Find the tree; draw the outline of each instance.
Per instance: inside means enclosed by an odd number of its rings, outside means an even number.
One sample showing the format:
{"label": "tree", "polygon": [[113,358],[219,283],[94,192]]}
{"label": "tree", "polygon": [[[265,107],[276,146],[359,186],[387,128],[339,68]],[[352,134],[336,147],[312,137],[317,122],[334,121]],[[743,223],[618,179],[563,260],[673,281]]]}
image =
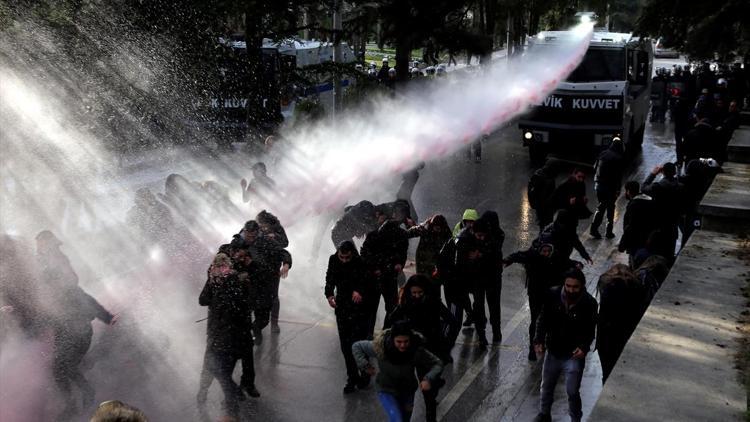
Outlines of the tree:
{"label": "tree", "polygon": [[667,43],[686,53],[693,59],[718,59],[724,61],[740,56],[747,57],[750,53],[750,3],[746,0],[718,0],[710,2],[695,0],[648,0],[637,23],[638,33],[664,38]]}

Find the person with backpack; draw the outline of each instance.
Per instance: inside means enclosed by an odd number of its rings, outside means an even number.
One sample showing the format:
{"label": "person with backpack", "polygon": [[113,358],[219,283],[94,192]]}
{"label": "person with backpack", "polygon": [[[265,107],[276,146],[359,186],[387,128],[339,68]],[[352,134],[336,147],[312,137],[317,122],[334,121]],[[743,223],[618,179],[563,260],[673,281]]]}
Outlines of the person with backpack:
{"label": "person with backpack", "polygon": [[535,210],[540,233],[549,224],[553,221],[554,213],[554,205],[552,201],[553,194],[555,190],[555,181],[551,166],[549,163],[534,172],[529,181],[527,187],[527,197],[530,207]]}

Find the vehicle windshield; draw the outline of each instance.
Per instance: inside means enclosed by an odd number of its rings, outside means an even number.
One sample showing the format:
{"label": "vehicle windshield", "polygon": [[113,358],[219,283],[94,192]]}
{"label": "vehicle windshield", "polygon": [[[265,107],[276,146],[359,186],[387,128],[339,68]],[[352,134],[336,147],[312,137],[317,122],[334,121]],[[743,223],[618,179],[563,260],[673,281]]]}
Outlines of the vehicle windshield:
{"label": "vehicle windshield", "polygon": [[570,74],[566,80],[568,82],[590,82],[613,81],[626,81],[625,49],[596,48],[589,48],[582,61],[576,69]]}

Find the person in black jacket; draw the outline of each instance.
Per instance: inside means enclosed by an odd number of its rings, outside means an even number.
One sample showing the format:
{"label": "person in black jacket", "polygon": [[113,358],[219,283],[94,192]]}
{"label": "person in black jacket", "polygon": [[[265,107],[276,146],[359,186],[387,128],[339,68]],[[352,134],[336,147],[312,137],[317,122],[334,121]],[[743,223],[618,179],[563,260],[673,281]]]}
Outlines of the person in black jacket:
{"label": "person in black jacket", "polygon": [[555,190],[555,180],[551,165],[548,162],[545,166],[538,169],[534,172],[528,183],[527,190],[527,197],[530,207],[535,210],[540,232],[549,224],[553,221],[555,206],[553,202],[553,197]]}
{"label": "person in black jacket", "polygon": [[542,244],[538,248],[532,247],[527,250],[515,252],[504,259],[505,267],[517,262],[524,266],[526,273],[526,286],[529,303],[530,314],[529,329],[529,349],[528,358],[531,362],[537,360],[534,344],[537,318],[542,308],[546,295],[550,288],[563,285],[564,275],[571,268],[582,268],[582,264],[569,258],[559,259],[553,259],[554,246],[550,244]]}
{"label": "person in black jacket", "polygon": [[346,394],[354,393],[356,385],[363,387],[369,383],[369,376],[360,374],[352,353],[352,345],[356,342],[367,338],[369,325],[369,315],[363,298],[367,296],[365,282],[365,268],[353,242],[344,240],[339,246],[334,254],[330,256],[326,273],[325,296],[330,307],[335,309],[340,345],[345,361],[347,373],[347,381],[343,391]]}
{"label": "person in black jacket", "polygon": [[219,382],[225,396],[225,410],[231,417],[238,417],[238,402],[243,397],[240,388],[232,379],[232,374],[238,360],[247,358],[248,350],[252,350],[252,337],[251,333],[252,321],[249,287],[248,283],[240,281],[229,256],[220,252],[215,258],[208,272],[208,279],[199,297],[199,305],[208,307],[208,312],[206,361],[209,370]]}
{"label": "person in black jacket", "polygon": [[397,279],[406,262],[408,246],[408,238],[405,230],[400,227],[400,222],[391,218],[390,208],[383,205],[377,207],[376,215],[380,225],[378,229],[368,233],[361,248],[360,253],[368,272],[367,276],[372,280],[377,290],[376,296],[367,298],[370,309],[370,335],[373,334],[381,295],[385,304],[386,315],[392,312],[396,305],[398,292]]}
{"label": "person in black jacket", "polygon": [[541,244],[548,243],[554,245],[554,258],[558,259],[568,259],[574,248],[589,264],[593,264],[592,259],[581,242],[576,230],[577,229],[578,219],[571,211],[563,210],[558,211],[554,222],[545,229],[534,242],[538,248]]}
{"label": "person in black jacket", "polygon": [[[642,188],[642,192],[652,197],[654,201],[654,206],[660,212],[656,215],[658,227],[669,238],[664,241],[665,249],[662,251],[658,251],[658,254],[666,258],[671,264],[674,258],[674,252],[678,234],[678,226],[681,214],[683,213],[684,197],[684,186],[680,183],[676,177],[677,170],[674,163],[669,162],[661,166],[656,166],[643,183]],[[654,182],[656,177],[661,173],[663,177],[658,182]]]}
{"label": "person in black jacket", "polygon": [[685,163],[698,158],[713,158],[721,161],[722,155],[720,149],[721,140],[720,135],[714,128],[709,118],[700,114],[697,118],[697,122],[691,130],[686,133],[683,143],[684,159]]}
{"label": "person in black jacket", "polygon": [[586,195],[585,176],[585,171],[576,167],[566,181],[559,185],[554,191],[552,200],[555,211],[563,209],[569,211],[579,219],[586,219],[590,217],[592,213],[587,207],[588,199]]}
{"label": "person in black jacket", "polygon": [[[424,348],[445,362],[452,361],[450,357],[450,350],[446,348],[446,344],[443,338],[443,326],[458,323],[439,299],[431,294],[429,278],[421,274],[415,274],[408,279],[404,287],[400,303],[391,314],[386,316],[385,328],[391,328],[393,324],[399,321],[406,321],[411,325],[412,329],[420,333],[425,339]],[[437,397],[440,387],[444,384],[444,380],[437,378],[431,389],[423,392],[425,403],[426,421],[431,422],[436,421],[437,411]],[[417,368],[417,373],[420,378],[424,376],[423,368]]]}
{"label": "person in black jacket", "polygon": [[619,252],[627,252],[629,256],[629,262],[632,268],[633,262],[633,258],[638,250],[645,247],[646,243],[651,232],[656,229],[658,221],[655,216],[658,213],[654,206],[654,202],[651,197],[640,192],[640,184],[636,181],[628,181],[625,185],[625,196],[629,201],[623,219],[623,233],[618,246]]}
{"label": "person in black jacket", "polygon": [[370,201],[360,201],[359,203],[345,208],[344,213],[335,223],[331,232],[331,237],[335,248],[344,241],[365,236],[370,232],[377,229],[379,226],[376,216],[375,207]]}
{"label": "person in black jacket", "polygon": [[[269,323],[272,317],[274,306],[278,298],[278,286],[281,277],[285,279],[292,264],[291,254],[283,248],[279,242],[280,237],[266,235],[262,232],[261,227],[255,220],[247,221],[239,234],[234,235],[231,245],[238,248],[245,249],[249,252],[252,259],[258,266],[258,285],[261,289],[261,293],[256,296],[257,302],[253,304],[253,310],[255,317],[253,332],[255,339],[255,344],[260,344],[262,340],[262,331]],[[273,332],[279,332],[277,327]]]}
{"label": "person in black jacket", "polygon": [[594,339],[597,317],[597,301],[586,291],[584,274],[579,270],[574,268],[566,273],[564,285],[550,290],[538,318],[535,336],[535,348],[538,355],[546,352],[543,365],[540,400],[540,412],[534,421],[551,421],[551,408],[554,397],[554,390],[561,373],[565,371],[566,387],[571,422],[580,422],[582,415],[580,389],[586,356]]}
{"label": "person in black jacket", "polygon": [[291,256],[284,248],[288,247],[289,243],[286,233],[278,218],[266,210],[263,210],[255,217],[260,229],[261,239],[264,243],[270,244],[270,248],[279,249],[282,251],[272,253],[275,258],[272,263],[272,267],[277,270],[273,272],[274,276],[271,286],[271,294],[272,304],[270,317],[271,329],[271,333],[280,333],[280,328],[278,323],[280,310],[280,302],[278,293],[281,278],[286,278],[291,267]]}
{"label": "person in black jacket", "polygon": [[607,218],[606,236],[609,240],[615,237],[613,232],[615,203],[619,195],[622,182],[622,175],[625,169],[624,162],[624,147],[622,141],[618,139],[613,141],[609,148],[601,153],[596,164],[595,183],[595,189],[599,203],[590,229],[590,235],[596,239],[602,239],[599,231],[599,227],[603,221],[605,214]]}
{"label": "person in black jacket", "polygon": [[480,344],[487,344],[484,333],[487,321],[485,314],[485,299],[488,307],[493,336],[493,344],[502,342],[501,325],[501,298],[503,259],[502,248],[505,236],[504,231],[500,228],[498,214],[493,211],[487,211],[475,222],[471,230],[476,238],[482,245],[480,263],[479,277],[474,280],[473,291],[474,300],[473,305],[473,318]]}
{"label": "person in black jacket", "polygon": [[90,347],[93,336],[92,320],[96,319],[113,326],[118,318],[108,311],[94,298],[85,292],[78,284],[78,277],[65,254],[59,249],[62,243],[50,230],[44,230],[36,236],[38,261],[41,268],[40,281],[41,295],[45,298],[46,312],[45,318],[52,329],[54,352],[52,366],[52,373],[57,386],[64,397],[65,407],[59,416],[59,420],[67,420],[77,412],[76,400],[74,400],[72,389],[74,385],[81,391],[84,407],[93,402],[95,393],[94,388],[83,375],[80,365]]}
{"label": "person in black jacket", "polygon": [[[416,263],[416,273],[426,275],[431,281],[435,271],[438,258],[440,251],[447,241],[451,239],[451,231],[446,219],[443,215],[438,214],[431,217],[421,224],[413,226],[407,229],[408,238],[419,237],[419,242],[417,247],[415,259]],[[434,291],[430,293],[436,294],[440,299],[440,289],[435,281],[432,285]]]}
{"label": "person in black jacket", "polygon": [[645,291],[644,287],[629,267],[623,264],[616,264],[600,276],[597,288],[601,302],[600,304],[596,344],[602,367],[602,383],[606,382],[629,338],[635,329],[645,309]]}
{"label": "person in black jacket", "polygon": [[478,272],[482,246],[468,228],[464,228],[458,236],[448,241],[441,250],[437,264],[437,280],[443,287],[446,304],[451,314],[458,324],[450,327],[447,337],[447,346],[450,350],[454,346],[460,330],[460,323],[463,317],[464,311],[471,313],[469,294],[474,280]]}

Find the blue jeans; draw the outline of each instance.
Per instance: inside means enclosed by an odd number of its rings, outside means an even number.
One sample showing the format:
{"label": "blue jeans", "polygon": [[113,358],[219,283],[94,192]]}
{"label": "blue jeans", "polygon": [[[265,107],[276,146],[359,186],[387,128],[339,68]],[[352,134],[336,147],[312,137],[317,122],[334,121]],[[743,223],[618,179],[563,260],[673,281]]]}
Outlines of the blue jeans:
{"label": "blue jeans", "polygon": [[414,398],[414,393],[398,396],[388,393],[382,392],[378,392],[378,397],[388,417],[389,422],[406,422],[410,421],[413,408]]}
{"label": "blue jeans", "polygon": [[579,392],[585,364],[585,358],[581,359],[563,359],[555,357],[548,351],[545,356],[543,364],[543,370],[541,388],[540,413],[549,415],[554,398],[554,390],[561,373],[565,373],[566,390],[568,398],[569,414],[572,422],[580,421],[582,416],[582,406],[580,394]]}

